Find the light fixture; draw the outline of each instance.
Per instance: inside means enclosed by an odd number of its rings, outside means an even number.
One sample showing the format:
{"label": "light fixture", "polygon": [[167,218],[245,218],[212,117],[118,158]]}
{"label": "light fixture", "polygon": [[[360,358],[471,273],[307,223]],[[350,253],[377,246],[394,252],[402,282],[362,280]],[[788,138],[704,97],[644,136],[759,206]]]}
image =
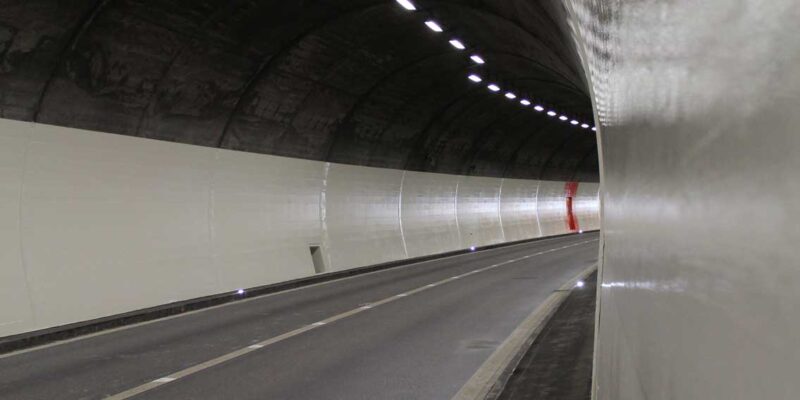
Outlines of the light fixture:
{"label": "light fixture", "polygon": [[456,39],[453,39],[448,42],[453,46],[453,47],[460,50],[464,50],[466,47],[460,40]]}
{"label": "light fixture", "polygon": [[425,25],[431,30],[435,32],[443,32],[443,28],[436,22],[432,20],[425,21]]}
{"label": "light fixture", "polygon": [[520,103],[525,106],[530,106],[531,104],[531,102],[530,101],[526,99],[522,99],[521,101],[520,99]]}
{"label": "light fixture", "polygon": [[246,292],[245,291],[244,289],[238,289],[236,292],[237,294],[242,295]]}
{"label": "light fixture", "polygon": [[416,8],[414,4],[409,0],[396,0],[398,4],[399,4],[404,8],[407,10],[412,11],[416,10]]}
{"label": "light fixture", "polygon": [[495,84],[492,83],[487,86],[488,89],[494,92],[498,92],[500,89],[500,87]]}
{"label": "light fixture", "polygon": [[482,81],[482,78],[479,76],[475,74],[470,74],[467,78],[473,82],[478,83]]}
{"label": "light fixture", "polygon": [[515,99],[517,97],[514,93],[510,92],[506,92],[505,95],[506,98],[511,99]]}
{"label": "light fixture", "polygon": [[569,118],[564,115],[560,115],[562,116],[559,116],[559,119],[563,121],[567,121],[568,119]]}
{"label": "light fixture", "polygon": [[584,281],[580,280],[578,281],[577,281],[576,285],[579,289],[580,288],[584,287],[585,284]]}
{"label": "light fixture", "polygon": [[473,253],[476,249],[476,247],[474,246],[470,246],[470,251],[473,251]]}
{"label": "light fixture", "polygon": [[589,125],[584,123],[585,124],[581,124],[581,128],[585,129],[589,128]]}
{"label": "light fixture", "polygon": [[538,105],[536,105],[535,107],[534,105],[534,110],[538,111],[536,112],[540,112],[544,111],[544,108],[542,106]]}
{"label": "light fixture", "polygon": [[484,64],[485,62],[483,58],[476,54],[473,54],[470,58],[471,60],[477,64]]}
{"label": "light fixture", "polygon": [[596,131],[597,130],[596,127],[592,127],[591,129],[592,131]]}
{"label": "light fixture", "polygon": [[553,117],[557,115],[558,114],[554,111],[551,110],[547,112],[547,115]]}
{"label": "light fixture", "polygon": [[569,122],[573,125],[578,125],[579,123],[580,122],[576,120],[572,120]]}

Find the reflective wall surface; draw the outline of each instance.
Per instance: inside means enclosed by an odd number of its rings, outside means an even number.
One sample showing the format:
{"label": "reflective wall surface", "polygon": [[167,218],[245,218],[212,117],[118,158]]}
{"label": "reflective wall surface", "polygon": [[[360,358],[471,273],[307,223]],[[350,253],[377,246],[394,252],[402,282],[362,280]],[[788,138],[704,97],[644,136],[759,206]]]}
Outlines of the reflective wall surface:
{"label": "reflective wall surface", "polygon": [[567,0],[573,30],[591,83],[600,130],[604,243],[600,298],[595,389],[598,400],[649,399],[796,399],[800,390],[800,212],[800,64],[800,2],[793,0],[614,1],[610,0]]}
{"label": "reflective wall surface", "polygon": [[[596,202],[597,185],[559,182],[459,176],[347,165],[249,153],[0,119],[0,337],[197,297],[309,276],[318,271],[333,271],[492,244],[597,228],[597,219],[579,214],[580,227],[568,228],[566,187],[579,186],[572,203]],[[324,265],[315,265],[310,251],[319,246]]]}

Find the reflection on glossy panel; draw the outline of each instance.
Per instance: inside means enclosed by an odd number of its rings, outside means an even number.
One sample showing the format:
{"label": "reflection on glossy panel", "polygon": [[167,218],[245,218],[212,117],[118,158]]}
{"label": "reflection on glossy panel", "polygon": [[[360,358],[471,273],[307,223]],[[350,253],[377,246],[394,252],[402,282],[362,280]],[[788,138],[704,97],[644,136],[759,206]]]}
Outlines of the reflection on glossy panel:
{"label": "reflection on glossy panel", "polygon": [[[538,182],[424,173],[336,164],[238,152],[0,119],[0,250],[0,337],[238,289],[269,284],[332,271],[540,236],[539,213],[544,213],[552,225],[546,234],[566,233],[563,214],[549,214],[543,210],[564,209],[563,191],[548,193],[544,207],[537,207]],[[540,183],[564,190],[564,182]]]}
{"label": "reflection on glossy panel", "polygon": [[595,389],[598,400],[633,399],[796,399],[800,390],[797,367],[800,362],[800,208],[796,207],[800,191],[800,72],[800,3],[795,0],[616,1],[604,0],[567,0],[574,37],[581,50],[601,127],[604,247],[598,330]]}

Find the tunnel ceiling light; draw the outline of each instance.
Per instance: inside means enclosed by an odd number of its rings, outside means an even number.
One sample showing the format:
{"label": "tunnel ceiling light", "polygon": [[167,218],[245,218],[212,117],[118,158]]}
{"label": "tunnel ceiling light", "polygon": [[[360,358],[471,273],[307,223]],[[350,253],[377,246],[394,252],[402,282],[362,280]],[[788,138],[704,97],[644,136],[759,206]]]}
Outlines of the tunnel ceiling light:
{"label": "tunnel ceiling light", "polygon": [[416,6],[409,0],[396,0],[397,3],[401,5],[404,9],[411,11],[415,11],[416,10]]}
{"label": "tunnel ceiling light", "polygon": [[576,282],[576,286],[579,288],[585,287],[583,286],[585,285],[584,281],[580,280]]}
{"label": "tunnel ceiling light", "polygon": [[467,47],[459,40],[457,39],[453,39],[448,42],[453,46],[453,47],[459,50],[463,50]]}
{"label": "tunnel ceiling light", "polygon": [[443,28],[436,22],[432,20],[425,21],[425,25],[431,30],[435,32],[443,32]]}
{"label": "tunnel ceiling light", "polygon": [[[562,121],[567,121],[573,125],[580,125],[581,128],[587,129],[591,126],[591,131],[597,131],[596,127],[576,120],[571,120],[565,115],[561,115],[554,110],[547,110],[543,106],[537,104],[532,108],[538,112],[545,112],[550,117],[557,117]],[[426,19],[424,23],[431,30],[438,33],[444,32],[443,28],[438,22],[433,19]],[[417,7],[412,0],[394,0],[407,11],[417,11]],[[448,41],[450,45],[459,50],[467,50],[467,45],[458,38],[453,38]],[[469,57],[472,62],[479,65],[487,63],[479,54],[471,54]],[[479,83],[483,81],[482,77],[476,74],[469,74],[468,79],[474,83]],[[502,90],[496,83],[487,84],[488,89],[493,92],[498,92]],[[517,95],[510,91],[506,91],[503,96],[511,100],[517,99]],[[520,104],[526,107],[533,105],[530,100],[524,98],[519,100]]]}
{"label": "tunnel ceiling light", "polygon": [[597,130],[596,127],[592,127],[591,129],[592,131],[596,131]]}

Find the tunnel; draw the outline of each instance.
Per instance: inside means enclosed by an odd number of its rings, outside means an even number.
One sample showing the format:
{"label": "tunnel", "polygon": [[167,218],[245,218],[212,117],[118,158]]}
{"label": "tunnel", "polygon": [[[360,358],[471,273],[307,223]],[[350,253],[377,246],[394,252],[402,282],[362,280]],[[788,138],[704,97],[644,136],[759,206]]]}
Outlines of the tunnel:
{"label": "tunnel", "polygon": [[0,0],[0,399],[216,399],[236,397],[258,399],[796,399],[800,300],[800,214],[795,206],[800,168],[800,5],[794,0],[689,1],[531,0]]}

